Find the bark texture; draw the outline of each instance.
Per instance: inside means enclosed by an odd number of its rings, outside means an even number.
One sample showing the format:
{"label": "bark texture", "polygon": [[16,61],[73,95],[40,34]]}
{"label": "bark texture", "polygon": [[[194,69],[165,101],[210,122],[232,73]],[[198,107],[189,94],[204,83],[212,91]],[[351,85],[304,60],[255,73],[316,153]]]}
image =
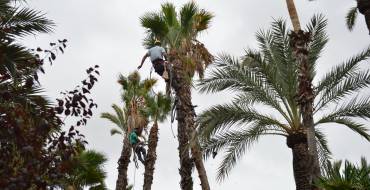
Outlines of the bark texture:
{"label": "bark texture", "polygon": [[368,0],[357,0],[358,4],[358,9],[360,13],[364,15],[368,30],[369,30],[369,35],[370,33],[370,1]]}
{"label": "bark texture", "polygon": [[210,186],[208,180],[207,174],[204,166],[202,152],[200,147],[198,143],[199,142],[195,142],[195,144],[191,149],[195,164],[196,167],[198,172],[199,178],[201,182],[201,184],[202,190],[210,190]]}
{"label": "bark texture", "polygon": [[131,149],[132,149],[128,139],[128,135],[125,135],[123,146],[121,153],[121,155],[118,162],[118,177],[116,183],[116,190],[126,190],[128,185],[128,181],[127,174],[128,166],[130,162],[131,153]]}
{"label": "bark texture", "polygon": [[189,142],[189,128],[193,121],[194,121],[193,116],[194,117],[193,109],[191,101],[191,88],[187,79],[186,74],[183,70],[179,61],[174,59],[173,70],[172,72],[173,76],[172,86],[175,91],[177,104],[176,109],[178,125],[178,138],[179,144],[178,151],[179,149],[180,167],[179,171],[181,178],[180,185],[182,190],[193,190],[193,185],[192,174],[193,162],[190,157]]}
{"label": "bark texture", "polygon": [[310,162],[309,157],[310,157],[308,153],[308,147],[306,134],[303,132],[299,132],[294,134],[290,134],[287,138],[287,146],[292,149],[293,159],[293,167],[294,175],[296,186],[296,190],[311,190],[310,175],[310,168],[308,164]]}
{"label": "bark texture", "polygon": [[158,124],[155,122],[152,127],[150,131],[148,142],[148,151],[145,163],[145,168],[144,179],[143,190],[151,190],[151,188],[153,181],[153,177],[155,168],[155,164],[157,157],[156,150],[158,142]]}
{"label": "bark texture", "polygon": [[291,41],[296,60],[299,67],[299,81],[298,102],[300,106],[300,111],[302,116],[303,122],[303,126],[307,132],[307,137],[309,154],[312,160],[311,167],[312,176],[311,177],[311,185],[317,179],[321,176],[320,164],[319,162],[315,132],[313,116],[313,111],[314,99],[315,97],[312,85],[311,66],[308,60],[308,55],[307,46],[310,40],[310,34],[301,30],[300,31],[291,33]]}

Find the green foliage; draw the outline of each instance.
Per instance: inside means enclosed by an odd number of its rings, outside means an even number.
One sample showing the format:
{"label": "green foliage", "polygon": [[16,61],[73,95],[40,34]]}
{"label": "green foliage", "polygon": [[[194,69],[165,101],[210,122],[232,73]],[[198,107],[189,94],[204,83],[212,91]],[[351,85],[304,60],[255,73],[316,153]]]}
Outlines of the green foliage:
{"label": "green foliage", "polygon": [[348,11],[348,12],[346,16],[346,25],[348,29],[348,30],[352,31],[355,25],[356,20],[358,15],[358,10],[357,6],[353,7]]}
{"label": "green foliage", "polygon": [[316,182],[317,186],[326,190],[366,190],[370,189],[370,166],[367,162],[365,158],[361,158],[361,165],[356,165],[349,162],[350,161],[345,161],[343,169],[342,161],[338,161],[333,163],[328,162],[327,167],[326,174]]}
{"label": "green foliage", "polygon": [[110,114],[112,113],[105,112],[101,114],[101,118],[107,119],[108,120],[114,124],[119,129],[115,128],[111,129],[110,133],[113,135],[118,134],[123,135],[127,133],[127,111],[125,108],[121,109],[118,105],[114,104],[112,106],[113,110],[114,108],[115,114]]}
{"label": "green foliage", "polygon": [[145,96],[145,106],[141,110],[142,114],[152,118],[153,122],[162,122],[166,119],[169,114],[171,110],[171,100],[167,96],[160,92],[158,94]]}
{"label": "green foliage", "polygon": [[106,156],[98,152],[91,150],[87,150],[81,152],[73,158],[72,165],[72,171],[67,174],[64,181],[62,182],[64,187],[72,186],[76,189],[82,189],[89,186],[89,189],[100,190],[107,189],[105,185],[104,181],[106,177],[106,173],[103,169],[103,166],[107,160]]}
{"label": "green foliage", "polygon": [[[226,55],[220,55],[216,60],[215,66],[205,79],[201,80],[198,85],[201,92],[211,93],[229,90],[236,94],[231,103],[214,106],[204,111],[198,118],[200,136],[205,153],[205,157],[209,157],[212,153],[224,150],[226,154],[218,170],[217,180],[223,180],[249,148],[263,136],[274,135],[285,137],[298,131],[302,130],[302,120],[296,100],[298,89],[298,66],[295,60],[293,51],[289,44],[290,39],[285,21],[275,19],[270,30],[257,32],[256,36],[259,47],[258,51],[247,49],[245,55],[242,60]],[[349,102],[340,101],[345,97],[353,95],[361,90],[369,87],[368,79],[369,75],[367,70],[358,71],[359,63],[368,58],[369,49],[345,63],[333,69],[321,80],[316,88],[315,114],[325,111],[326,106],[334,103],[341,105],[331,112],[324,114],[323,118],[316,121],[316,137],[321,165],[327,162],[331,155],[325,135],[319,129],[325,123],[335,123],[345,126],[369,140],[367,129],[363,124],[354,122],[353,118],[361,118],[366,119],[370,118],[368,97],[358,101],[354,99]],[[311,40],[308,45],[311,77],[315,78],[315,70],[317,62],[328,40],[326,29],[327,21],[321,14],[313,17],[307,27],[311,35]]]}
{"label": "green foliage", "polygon": [[189,2],[182,6],[179,12],[177,12],[175,6],[171,3],[163,3],[159,12],[149,12],[145,14],[140,18],[141,24],[146,30],[146,37],[144,38],[143,45],[147,48],[153,47],[155,39],[161,40],[163,48],[166,47],[169,51],[170,60],[176,59],[180,59],[185,71],[192,77],[196,71],[202,79],[203,76],[204,68],[213,62],[213,57],[204,46],[204,45],[197,40],[197,38],[200,33],[208,28],[213,17],[211,13],[199,8],[195,2]]}

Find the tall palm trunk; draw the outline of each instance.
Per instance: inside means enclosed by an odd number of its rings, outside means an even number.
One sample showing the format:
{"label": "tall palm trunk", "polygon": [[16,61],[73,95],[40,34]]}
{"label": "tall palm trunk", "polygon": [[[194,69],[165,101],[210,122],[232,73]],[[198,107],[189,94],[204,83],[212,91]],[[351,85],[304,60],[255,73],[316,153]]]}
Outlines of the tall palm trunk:
{"label": "tall palm trunk", "polygon": [[189,152],[189,145],[190,135],[195,133],[195,128],[194,121],[195,113],[191,97],[191,87],[189,83],[190,77],[184,70],[179,62],[175,61],[173,72],[173,81],[172,87],[175,89],[177,101],[176,112],[177,112],[178,130],[179,149],[180,161],[181,188],[184,190],[193,189],[193,182],[191,176],[191,172],[193,165],[193,160],[195,163],[195,165],[198,172],[201,183],[202,190],[210,190],[208,179],[204,165],[203,161],[202,152],[198,142],[194,142],[195,146],[191,146],[191,152],[194,159],[190,159]]}
{"label": "tall palm trunk", "polygon": [[311,190],[310,175],[310,168],[308,164],[309,160],[307,137],[305,133],[304,132],[300,132],[298,133],[289,135],[287,138],[287,146],[292,149],[293,159],[293,167],[294,175],[296,186],[296,190]]}
{"label": "tall palm trunk", "polygon": [[359,12],[365,16],[365,20],[370,34],[370,1],[368,0],[357,0],[358,4],[358,8]]}
{"label": "tall palm trunk", "polygon": [[294,2],[294,0],[286,0],[288,9],[294,30],[291,36],[291,42],[297,63],[299,66],[299,83],[298,102],[300,105],[300,110],[303,120],[303,125],[307,131],[308,150],[310,158],[307,164],[311,166],[311,174],[310,183],[313,184],[313,182],[321,176],[320,166],[315,136],[315,133],[313,117],[313,112],[314,94],[312,86],[312,78],[310,74],[310,66],[308,60],[308,54],[307,45],[310,39],[310,34],[305,32],[301,30],[299,19]]}
{"label": "tall palm trunk", "polygon": [[174,67],[172,72],[173,76],[172,86],[175,91],[177,104],[176,109],[178,125],[178,138],[179,144],[178,151],[179,149],[180,167],[179,171],[181,178],[180,185],[182,190],[193,190],[193,185],[192,174],[193,162],[190,157],[189,146],[189,130],[194,121],[194,115],[191,98],[191,88],[185,73],[182,68],[179,60],[175,60]]}
{"label": "tall palm trunk", "polygon": [[118,162],[118,177],[116,183],[116,190],[126,190],[126,189],[128,185],[128,181],[127,174],[128,166],[130,162],[131,152],[131,146],[128,139],[128,135],[125,135],[125,137],[123,141],[123,147],[121,153],[121,155]]}
{"label": "tall palm trunk", "polygon": [[156,158],[157,160],[156,150],[158,142],[158,125],[157,121],[155,121],[150,131],[148,142],[148,152],[145,163],[145,168],[144,179],[143,190],[151,190],[152,183],[153,181],[153,176],[155,167]]}
{"label": "tall palm trunk", "polygon": [[195,165],[197,169],[198,173],[201,183],[202,190],[210,190],[210,186],[208,180],[205,168],[204,166],[202,152],[198,142],[198,140],[196,140],[195,144],[192,148],[191,150],[194,158]]}

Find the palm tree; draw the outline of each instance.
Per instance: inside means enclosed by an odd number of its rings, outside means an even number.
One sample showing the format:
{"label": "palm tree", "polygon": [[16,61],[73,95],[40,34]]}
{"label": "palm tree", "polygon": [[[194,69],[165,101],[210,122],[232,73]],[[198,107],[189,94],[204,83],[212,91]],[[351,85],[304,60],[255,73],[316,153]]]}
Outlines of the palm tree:
{"label": "palm tree", "polygon": [[[242,62],[232,57],[225,55],[220,56],[216,62],[216,69],[211,72],[208,78],[204,79],[199,86],[201,92],[217,92],[225,90],[231,90],[237,94],[231,103],[215,106],[205,111],[198,117],[199,129],[206,156],[225,148],[226,154],[218,170],[218,180],[224,179],[244,153],[263,136],[270,135],[285,137],[288,147],[292,149],[293,159],[293,169],[297,190],[311,190],[310,178],[311,174],[309,156],[307,150],[308,145],[307,132],[303,122],[303,117],[300,113],[300,107],[296,102],[296,93],[299,88],[299,65],[295,60],[294,50],[290,45],[290,39],[285,22],[279,20],[273,22],[272,29],[265,32],[261,31],[256,35],[260,50],[248,50]],[[325,164],[330,154],[325,136],[318,127],[323,127],[328,123],[335,123],[339,126],[345,126],[357,133],[369,141],[370,137],[364,125],[354,120],[355,117],[370,118],[370,96],[362,99],[353,98],[349,101],[340,101],[356,93],[370,85],[370,71],[358,70],[360,62],[370,57],[370,48],[363,52],[344,63],[333,68],[315,87],[315,115],[324,115],[320,118],[315,118],[315,135],[321,162]],[[306,28],[313,36],[312,40],[308,45],[310,49],[308,56],[314,70],[317,60],[327,41],[325,30],[327,23],[323,16],[315,16]],[[329,105],[338,105],[335,110],[328,110]],[[262,110],[256,108],[268,108]]]}
{"label": "palm tree", "polygon": [[29,73],[40,66],[35,63],[30,72],[29,62],[35,59],[34,55],[27,48],[15,42],[18,39],[24,37],[28,35],[34,35],[40,33],[47,33],[51,32],[54,25],[52,21],[46,18],[43,14],[38,11],[25,7],[19,7],[14,3],[18,0],[0,0],[0,72],[2,76],[6,73],[11,75],[8,77],[14,77],[16,72],[25,72],[29,74],[33,74],[34,73]]}
{"label": "palm tree", "polygon": [[140,128],[141,130],[146,127],[147,123],[147,119],[141,114],[137,111],[144,106],[143,97],[147,95],[152,87],[153,87],[156,81],[152,79],[141,81],[140,76],[137,72],[133,72],[127,77],[122,76],[124,75],[119,75],[118,83],[121,85],[123,91],[121,97],[124,104],[125,105],[123,109],[119,108],[119,106],[115,105],[112,106],[115,111],[115,114],[106,113],[102,113],[101,117],[109,120],[119,128],[112,129],[111,132],[112,135],[116,134],[120,134],[124,136],[123,141],[123,146],[120,157],[118,163],[118,176],[116,184],[116,190],[126,190],[128,185],[127,172],[128,166],[130,162],[131,152],[131,146],[128,139],[128,135],[132,128]]}
{"label": "palm tree", "polygon": [[297,101],[300,106],[300,113],[303,119],[303,125],[306,129],[307,138],[308,142],[308,149],[310,157],[311,163],[308,164],[311,166],[312,175],[310,181],[311,185],[315,180],[321,176],[321,172],[320,168],[319,159],[315,137],[315,133],[313,117],[314,112],[313,108],[314,102],[314,92],[312,87],[313,71],[312,61],[310,60],[309,56],[311,49],[309,46],[311,38],[315,37],[308,32],[304,32],[301,28],[299,19],[294,2],[294,0],[286,0],[288,11],[290,16],[294,31],[291,32],[290,44],[291,44],[295,56],[294,57],[299,66],[299,87],[297,90]]}
{"label": "palm tree", "polygon": [[317,182],[317,186],[325,190],[338,190],[336,189],[345,190],[366,190],[370,189],[370,166],[367,162],[365,158],[361,158],[361,165],[357,166],[353,164],[348,161],[345,161],[344,167],[341,172],[342,164],[341,160],[333,163],[334,164],[328,163],[327,171],[324,177],[320,178]]}
{"label": "palm tree", "polygon": [[166,119],[169,114],[171,110],[171,100],[161,93],[159,93],[153,97],[148,95],[145,99],[146,105],[144,109],[145,114],[151,117],[153,122],[153,125],[151,129],[149,134],[148,145],[148,152],[145,163],[145,168],[144,179],[143,190],[151,190],[152,180],[153,182],[154,166],[157,158],[156,151],[158,140],[158,122],[162,122]]}
{"label": "palm tree", "polygon": [[73,158],[72,165],[72,172],[68,173],[63,183],[65,187],[63,188],[70,190],[81,190],[87,187],[91,190],[105,190],[107,189],[105,185],[104,180],[106,177],[106,173],[103,169],[103,165],[108,159],[102,154],[95,151],[89,150],[80,152],[77,156]]}
{"label": "palm tree", "polygon": [[[194,2],[189,2],[182,6],[178,14],[174,5],[170,3],[166,3],[162,4],[160,12],[150,12],[141,17],[141,24],[147,31],[147,36],[144,40],[144,45],[150,48],[156,38],[161,40],[163,46],[166,47],[169,53],[169,61],[172,65],[173,69],[171,73],[172,80],[171,85],[175,89],[177,106],[176,107],[178,126],[178,132],[180,167],[179,171],[181,178],[181,189],[186,190],[190,190],[193,188],[192,173],[193,162],[189,153],[189,139],[195,130],[194,121],[195,112],[191,97],[191,83],[193,75],[197,72],[202,79],[205,67],[213,62],[213,57],[204,46],[197,38],[200,33],[208,28],[213,15],[207,11],[198,7]],[[201,151],[192,145],[191,150],[200,179],[203,190],[208,190],[210,189],[202,158]]]}
{"label": "palm tree", "polygon": [[123,136],[123,145],[120,158],[119,157],[118,164],[118,175],[116,183],[116,189],[125,189],[125,188],[128,184],[127,172],[129,163],[130,163],[131,151],[131,147],[128,139],[128,135],[127,116],[127,110],[124,108],[121,109],[118,105],[114,104],[112,106],[113,110],[114,108],[115,114],[113,114],[106,112],[101,114],[101,118],[103,118],[107,119],[117,126],[116,127],[116,128],[111,129],[110,133],[113,135],[118,134]]}
{"label": "palm tree", "polygon": [[357,6],[352,7],[348,12],[346,16],[346,22],[347,28],[351,31],[352,31],[355,25],[356,19],[357,21],[358,12],[359,12],[364,15],[369,32],[370,34],[370,2],[366,0],[357,0]]}

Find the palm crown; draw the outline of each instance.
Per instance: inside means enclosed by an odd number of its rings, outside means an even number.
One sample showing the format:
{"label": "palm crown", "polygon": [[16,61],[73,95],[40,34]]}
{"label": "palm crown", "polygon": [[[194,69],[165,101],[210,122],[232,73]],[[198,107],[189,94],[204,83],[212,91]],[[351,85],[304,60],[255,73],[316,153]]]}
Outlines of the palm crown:
{"label": "palm crown", "polygon": [[[226,154],[218,170],[218,179],[223,179],[228,173],[238,160],[253,143],[257,142],[260,137],[268,135],[275,135],[287,137],[303,130],[302,120],[296,100],[296,96],[298,89],[298,66],[294,58],[294,54],[289,44],[290,40],[285,22],[278,20],[273,22],[271,30],[258,32],[256,36],[259,43],[259,51],[247,50],[242,63],[237,59],[227,55],[220,55],[216,62],[216,68],[211,72],[209,77],[200,82],[199,89],[203,92],[217,92],[227,89],[237,93],[236,97],[231,103],[215,106],[203,112],[199,117],[200,131],[205,149],[205,154],[209,155],[222,149],[226,149]],[[327,160],[330,154],[325,136],[319,129],[324,123],[336,123],[348,127],[370,141],[370,137],[364,125],[353,119],[357,117],[370,118],[369,96],[363,99],[353,98],[349,101],[344,102],[343,99],[369,86],[370,82],[370,74],[368,70],[358,71],[360,62],[370,57],[370,48],[363,52],[342,64],[335,67],[321,79],[315,87],[315,114],[316,138],[322,163]],[[311,32],[311,41],[308,46],[308,55],[311,68],[309,68],[312,79],[316,77],[315,72],[316,62],[328,40],[325,30],[327,23],[323,16],[315,16],[307,27],[307,31]],[[269,108],[274,111],[270,115],[257,108]],[[334,111],[325,109],[334,104],[339,104]]]}
{"label": "palm crown", "polygon": [[342,166],[342,162],[338,161],[333,163],[328,163],[327,170],[326,174],[319,180],[317,182],[318,187],[322,188],[326,190],[335,190],[339,189],[344,190],[365,190],[370,189],[370,166],[367,162],[365,158],[361,158],[361,164],[357,166],[357,165],[353,164],[348,161],[345,161],[344,168]]}
{"label": "palm crown", "polygon": [[167,48],[170,52],[169,57],[172,59],[179,58],[184,65],[188,73],[193,76],[195,71],[203,78],[204,68],[213,61],[213,57],[204,46],[204,45],[197,40],[197,38],[200,33],[208,28],[213,17],[211,13],[199,8],[194,2],[190,2],[182,6],[178,14],[173,3],[166,3],[162,4],[160,12],[149,12],[140,18],[142,26],[146,29],[147,35],[144,41],[144,45],[148,48],[153,46],[155,39],[161,40],[163,46]]}

